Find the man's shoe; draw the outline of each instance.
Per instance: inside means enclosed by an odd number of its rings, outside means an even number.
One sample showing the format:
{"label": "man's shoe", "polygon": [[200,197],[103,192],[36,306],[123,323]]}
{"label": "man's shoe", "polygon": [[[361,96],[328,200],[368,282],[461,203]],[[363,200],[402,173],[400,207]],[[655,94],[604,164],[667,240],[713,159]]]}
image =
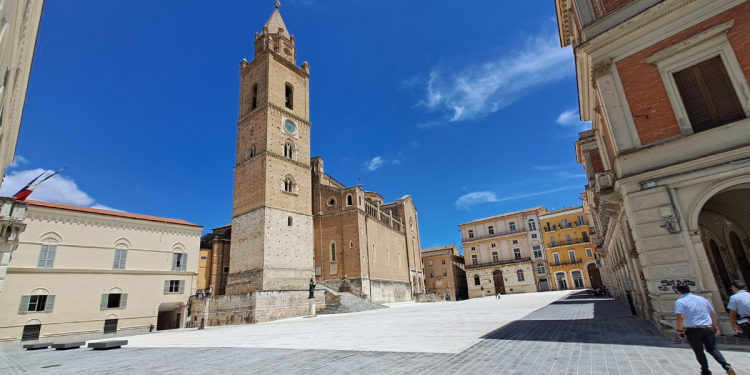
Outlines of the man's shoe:
{"label": "man's shoe", "polygon": [[736,373],[729,364],[723,367],[726,371],[728,375],[736,375]]}

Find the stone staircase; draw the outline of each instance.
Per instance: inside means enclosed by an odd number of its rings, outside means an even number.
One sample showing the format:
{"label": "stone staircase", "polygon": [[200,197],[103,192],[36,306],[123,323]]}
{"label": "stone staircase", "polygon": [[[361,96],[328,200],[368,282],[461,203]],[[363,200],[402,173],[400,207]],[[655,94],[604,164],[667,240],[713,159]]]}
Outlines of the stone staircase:
{"label": "stone staircase", "polygon": [[319,284],[318,287],[325,290],[326,307],[316,313],[320,315],[333,314],[347,313],[365,311],[388,308],[380,304],[374,303],[358,297],[347,292],[341,292],[335,291],[325,286]]}

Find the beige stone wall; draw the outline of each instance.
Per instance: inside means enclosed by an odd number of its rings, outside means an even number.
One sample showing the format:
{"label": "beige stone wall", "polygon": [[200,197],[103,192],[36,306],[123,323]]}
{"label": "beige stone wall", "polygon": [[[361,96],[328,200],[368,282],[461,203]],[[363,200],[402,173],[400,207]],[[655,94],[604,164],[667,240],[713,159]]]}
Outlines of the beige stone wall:
{"label": "beige stone wall", "polygon": [[[200,227],[160,223],[144,220],[30,205],[26,218],[27,228],[21,237],[19,246],[10,262],[0,305],[0,347],[18,343],[25,324],[36,321],[42,324],[40,341],[63,341],[101,337],[105,318],[118,318],[118,334],[148,331],[150,324],[156,325],[159,311],[180,311],[184,320],[184,306],[195,291],[199,258]],[[52,312],[19,313],[21,296],[34,294],[55,295]],[[101,295],[111,293],[128,294],[126,308],[100,309]],[[53,268],[37,268],[42,244],[57,244]],[[187,254],[187,271],[171,271],[172,256],[175,252]],[[181,280],[185,282],[184,293],[164,293],[165,280]],[[113,270],[115,248],[128,250],[124,270]]]}
{"label": "beige stone wall", "polygon": [[[491,297],[495,295],[495,284],[493,278],[493,272],[502,270],[506,294],[527,293],[537,291],[533,275],[533,266],[531,262],[521,262],[512,264],[489,267],[470,268],[466,270],[466,276],[469,294],[469,298],[482,297],[483,293],[487,296]],[[518,281],[516,272],[520,269],[524,271],[524,281]],[[474,276],[478,275],[480,279],[480,285],[475,285]]]}

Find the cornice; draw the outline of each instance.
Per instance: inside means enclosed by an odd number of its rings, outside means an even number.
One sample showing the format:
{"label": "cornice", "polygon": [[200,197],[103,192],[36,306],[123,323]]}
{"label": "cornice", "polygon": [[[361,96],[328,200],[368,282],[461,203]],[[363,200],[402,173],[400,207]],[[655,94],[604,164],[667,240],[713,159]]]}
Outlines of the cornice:
{"label": "cornice", "polygon": [[315,219],[320,218],[324,218],[340,216],[354,212],[362,214],[366,213],[361,209],[357,207],[353,207],[353,208],[346,209],[338,211],[333,213],[323,214],[317,214],[313,215]]}
{"label": "cornice", "polygon": [[[27,211],[26,219],[30,224],[34,222],[43,222],[61,224],[78,225],[126,230],[161,233],[200,237],[202,230],[181,229],[175,228],[175,224],[142,224],[130,223],[122,221],[104,219],[98,216],[94,217],[85,217],[61,214],[53,214],[41,212]],[[131,219],[130,220],[137,221],[137,219]]]}
{"label": "cornice", "polygon": [[593,66],[591,70],[591,83],[593,88],[596,89],[597,87],[597,80],[602,77],[612,74],[612,62],[611,58]]}
{"label": "cornice", "polygon": [[287,212],[290,213],[297,215],[304,216],[313,217],[313,215],[311,214],[294,211],[274,206],[268,205],[262,205],[260,206],[241,213],[232,216],[232,219],[238,218],[238,217],[249,214],[262,209],[269,209]]}
{"label": "cornice", "polygon": [[8,274],[45,274],[49,273],[56,274],[101,274],[124,275],[158,275],[181,276],[193,276],[198,275],[198,272],[184,271],[162,271],[140,270],[123,270],[101,269],[71,269],[49,268],[40,268],[10,267],[6,269]]}
{"label": "cornice", "polygon": [[264,112],[261,109],[269,108],[277,111],[286,116],[295,120],[308,128],[311,128],[311,123],[305,119],[298,116],[282,107],[270,102],[266,102],[265,104],[262,104],[247,114],[241,117],[237,122],[238,128],[243,123],[248,121],[257,116],[259,114]]}

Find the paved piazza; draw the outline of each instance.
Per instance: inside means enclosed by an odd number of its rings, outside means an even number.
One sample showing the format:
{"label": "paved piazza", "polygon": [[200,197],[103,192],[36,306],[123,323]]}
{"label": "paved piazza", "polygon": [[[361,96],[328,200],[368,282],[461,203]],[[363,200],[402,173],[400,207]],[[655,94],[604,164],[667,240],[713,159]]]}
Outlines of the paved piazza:
{"label": "paved piazza", "polygon": [[[503,296],[500,302],[491,297],[458,302],[391,305],[389,309],[358,313],[320,316],[312,319],[300,318],[255,325],[214,327],[199,331],[194,329],[162,332],[128,337],[130,344],[122,349],[94,352],[90,349],[25,351],[19,348],[0,349],[0,374],[194,374],[235,373],[367,374],[692,374],[700,373],[690,348],[658,336],[650,322],[628,316],[627,309],[617,301],[571,294],[566,291]],[[750,375],[750,351],[746,341],[730,338],[724,352],[739,374]],[[715,374],[722,374],[719,365],[710,360]]]}

